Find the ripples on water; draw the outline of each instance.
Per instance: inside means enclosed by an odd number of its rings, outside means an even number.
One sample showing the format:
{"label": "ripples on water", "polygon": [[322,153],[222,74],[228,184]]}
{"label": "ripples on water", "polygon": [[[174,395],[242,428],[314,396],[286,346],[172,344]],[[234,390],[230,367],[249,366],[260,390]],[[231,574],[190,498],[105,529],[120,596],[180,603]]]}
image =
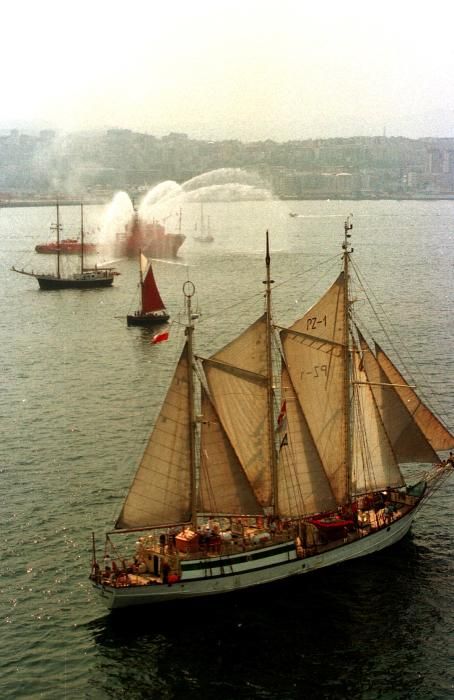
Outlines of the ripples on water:
{"label": "ripples on water", "polygon": [[[87,583],[92,530],[101,535],[114,521],[182,345],[182,329],[174,322],[169,343],[150,347],[150,332],[126,328],[124,316],[135,307],[136,263],[119,260],[120,275],[111,290],[39,292],[35,281],[9,272],[11,264],[50,268],[54,260],[30,253],[38,241],[46,240],[53,209],[0,209],[0,249],[2,289],[0,320],[2,370],[0,464],[2,538],[0,580],[2,670],[0,685],[1,698],[230,698],[278,698],[445,699],[454,695],[454,595],[452,575],[454,480],[432,498],[415,522],[411,536],[386,553],[261,590],[173,609],[107,614]],[[335,266],[329,265],[321,287],[303,272],[340,253],[344,217],[353,211],[355,259],[428,381],[435,386],[449,426],[453,427],[453,202],[425,202],[243,202],[205,204],[217,240],[210,246],[196,247],[189,224],[179,266],[156,262],[154,273],[174,320],[182,309],[181,286],[188,276],[195,282],[201,315],[196,336],[197,349],[202,355],[218,348],[262,312],[264,230],[270,228],[275,314],[283,324],[293,320],[335,276]],[[64,207],[61,214],[67,235],[78,228],[78,208]],[[86,207],[87,230],[100,212],[96,207]],[[199,213],[188,204],[187,218]],[[290,209],[303,215],[293,219],[288,216]]]}

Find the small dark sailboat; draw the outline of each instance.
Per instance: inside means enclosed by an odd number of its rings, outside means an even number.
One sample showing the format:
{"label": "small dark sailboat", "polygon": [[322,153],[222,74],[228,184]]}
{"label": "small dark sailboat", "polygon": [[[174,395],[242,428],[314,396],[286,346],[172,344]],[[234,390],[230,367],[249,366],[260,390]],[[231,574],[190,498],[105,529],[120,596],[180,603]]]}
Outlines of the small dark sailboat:
{"label": "small dark sailboat", "polygon": [[114,276],[117,274],[112,267],[98,268],[97,266],[93,268],[84,268],[84,235],[83,212],[83,206],[81,203],[81,235],[80,258],[80,271],[66,276],[61,274],[60,258],[62,251],[60,245],[60,236],[62,229],[60,222],[59,211],[59,206],[57,202],[57,220],[55,225],[51,226],[51,230],[55,231],[56,235],[56,246],[57,268],[56,273],[42,273],[29,272],[23,269],[19,270],[13,266],[11,269],[15,272],[36,278],[38,281],[40,289],[46,290],[69,289],[75,288],[80,289],[85,289],[111,286],[113,282]]}
{"label": "small dark sailboat", "polygon": [[139,265],[140,277],[141,307],[132,315],[127,315],[127,326],[150,326],[162,324],[168,321],[169,317],[159,292],[154,276],[151,263],[141,252]]}

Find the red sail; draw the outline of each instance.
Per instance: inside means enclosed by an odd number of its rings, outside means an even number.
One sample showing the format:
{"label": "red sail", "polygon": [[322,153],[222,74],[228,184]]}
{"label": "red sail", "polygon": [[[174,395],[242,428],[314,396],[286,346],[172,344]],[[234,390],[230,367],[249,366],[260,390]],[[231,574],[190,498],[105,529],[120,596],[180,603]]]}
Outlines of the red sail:
{"label": "red sail", "polygon": [[155,281],[151,265],[149,264],[143,280],[142,291],[142,314],[164,310],[165,308]]}

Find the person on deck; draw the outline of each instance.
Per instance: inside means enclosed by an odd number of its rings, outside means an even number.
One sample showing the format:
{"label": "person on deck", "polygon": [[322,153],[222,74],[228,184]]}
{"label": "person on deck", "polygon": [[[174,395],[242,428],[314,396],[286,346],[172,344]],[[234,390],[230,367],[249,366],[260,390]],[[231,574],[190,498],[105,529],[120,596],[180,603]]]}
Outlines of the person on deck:
{"label": "person on deck", "polygon": [[110,556],[107,552],[104,557],[104,571],[106,576],[110,576],[110,575],[112,571],[112,564]]}
{"label": "person on deck", "polygon": [[168,579],[170,571],[170,566],[168,562],[167,561],[163,561],[162,566],[162,580],[164,584],[168,583]]}

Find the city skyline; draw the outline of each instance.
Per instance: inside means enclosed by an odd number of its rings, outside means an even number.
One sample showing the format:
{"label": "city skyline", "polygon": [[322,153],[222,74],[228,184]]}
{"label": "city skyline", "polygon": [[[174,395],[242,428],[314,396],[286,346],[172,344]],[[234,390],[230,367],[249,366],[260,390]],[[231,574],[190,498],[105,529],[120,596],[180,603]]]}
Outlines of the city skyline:
{"label": "city skyline", "polygon": [[298,139],[383,135],[413,138],[454,136],[454,89],[450,77],[454,64],[449,25],[454,12],[446,2],[434,0],[430,11],[406,2],[372,5],[349,0],[339,5],[331,2],[314,8],[296,0],[265,3],[253,0],[175,2],[166,8],[138,1],[132,13],[101,0],[89,4],[84,0],[64,19],[47,0],[36,6],[21,2],[3,10],[8,28],[0,50],[6,70],[0,128],[51,128],[65,131],[124,128],[160,136],[173,131],[189,133],[190,138],[288,141]]}

